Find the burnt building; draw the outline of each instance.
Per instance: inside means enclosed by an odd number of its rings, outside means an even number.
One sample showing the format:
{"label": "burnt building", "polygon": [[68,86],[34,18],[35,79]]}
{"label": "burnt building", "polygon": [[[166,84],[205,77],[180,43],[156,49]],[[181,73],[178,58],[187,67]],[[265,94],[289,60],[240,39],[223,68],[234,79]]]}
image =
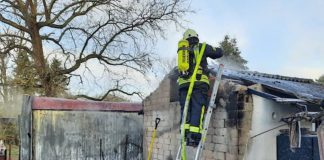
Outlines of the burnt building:
{"label": "burnt building", "polygon": [[[321,109],[324,105],[324,86],[316,83],[309,79],[298,78],[247,71],[238,71],[225,69],[223,75],[216,100],[217,107],[213,112],[203,153],[203,159],[208,160],[239,160],[243,159],[250,160],[279,160],[283,159],[306,160],[319,159],[321,148],[317,143],[323,140],[318,140],[317,131],[321,121]],[[175,159],[180,142],[179,131],[180,113],[175,72],[171,72],[160,84],[161,85],[144,100],[144,156],[147,153],[153,131],[155,118],[162,118],[157,131],[157,138],[154,145],[153,154],[153,159],[161,160],[170,159]],[[187,153],[188,157],[193,157],[194,153]]]}

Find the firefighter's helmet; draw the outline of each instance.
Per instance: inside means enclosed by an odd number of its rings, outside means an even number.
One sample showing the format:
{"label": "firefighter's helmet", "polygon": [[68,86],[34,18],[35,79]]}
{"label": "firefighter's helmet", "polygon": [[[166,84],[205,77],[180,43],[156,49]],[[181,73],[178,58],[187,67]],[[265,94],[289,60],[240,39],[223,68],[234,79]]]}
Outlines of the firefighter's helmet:
{"label": "firefighter's helmet", "polygon": [[195,30],[191,29],[187,29],[184,33],[183,35],[183,39],[187,39],[193,37],[198,38],[198,35]]}

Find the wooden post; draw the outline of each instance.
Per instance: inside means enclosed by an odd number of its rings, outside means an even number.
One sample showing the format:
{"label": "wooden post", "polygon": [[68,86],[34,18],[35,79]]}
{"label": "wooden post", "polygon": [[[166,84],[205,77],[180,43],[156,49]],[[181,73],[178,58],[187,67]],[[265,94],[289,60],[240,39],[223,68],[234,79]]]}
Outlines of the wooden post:
{"label": "wooden post", "polygon": [[9,155],[8,153],[9,157],[9,160],[11,160],[11,143],[9,143]]}
{"label": "wooden post", "polygon": [[32,97],[30,96],[24,96],[23,99],[22,110],[21,115],[19,120],[20,124],[19,128],[20,132],[20,159],[23,160],[32,160],[32,116]]}

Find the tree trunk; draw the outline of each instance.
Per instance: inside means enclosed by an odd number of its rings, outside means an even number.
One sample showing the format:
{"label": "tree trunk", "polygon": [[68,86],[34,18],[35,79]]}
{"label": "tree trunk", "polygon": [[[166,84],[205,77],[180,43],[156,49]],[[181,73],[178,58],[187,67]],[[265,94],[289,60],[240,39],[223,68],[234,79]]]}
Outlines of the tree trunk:
{"label": "tree trunk", "polygon": [[42,86],[44,88],[44,92],[45,96],[52,96],[52,90],[50,82],[50,77],[48,73],[47,75],[46,62],[44,56],[42,40],[40,34],[40,29],[37,22],[37,5],[36,3],[35,5],[33,0],[28,0],[28,2],[30,9],[30,16],[28,19],[28,27],[30,31],[30,34],[32,42],[33,54],[33,58],[35,63],[36,69],[39,75]]}
{"label": "tree trunk", "polygon": [[43,89],[44,87],[44,92],[45,96],[51,96],[53,95],[51,86],[50,81],[50,77],[48,73],[47,75],[46,62],[44,56],[42,40],[39,32],[39,28],[38,28],[36,23],[34,24],[32,24],[30,28],[31,32],[31,36],[33,51],[33,55],[32,55],[34,60],[36,69],[39,75],[42,85]]}
{"label": "tree trunk", "polygon": [[33,57],[35,62],[36,70],[38,71],[41,81],[43,89],[44,87],[45,96],[51,96],[53,95],[51,86],[50,81],[50,77],[48,73],[47,72],[43,49],[42,42],[39,32],[40,31],[36,28],[35,28],[32,33],[31,38],[32,38],[33,52]]}

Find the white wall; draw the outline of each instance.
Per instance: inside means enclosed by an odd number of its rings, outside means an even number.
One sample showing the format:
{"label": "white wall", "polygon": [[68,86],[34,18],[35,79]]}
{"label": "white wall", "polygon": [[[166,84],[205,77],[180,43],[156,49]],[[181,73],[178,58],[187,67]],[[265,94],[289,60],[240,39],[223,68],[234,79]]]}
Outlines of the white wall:
{"label": "white wall", "polygon": [[[296,107],[286,104],[280,104],[270,100],[253,95],[253,105],[252,124],[250,133],[250,137],[254,137],[253,136],[280,125],[285,123],[279,122],[281,118],[289,115],[298,111]],[[245,160],[276,160],[276,137],[279,133],[279,129],[289,128],[286,124],[285,126],[275,129],[271,131],[258,136],[252,139],[250,138],[245,156]],[[308,124],[304,124],[304,127],[308,127]]]}

